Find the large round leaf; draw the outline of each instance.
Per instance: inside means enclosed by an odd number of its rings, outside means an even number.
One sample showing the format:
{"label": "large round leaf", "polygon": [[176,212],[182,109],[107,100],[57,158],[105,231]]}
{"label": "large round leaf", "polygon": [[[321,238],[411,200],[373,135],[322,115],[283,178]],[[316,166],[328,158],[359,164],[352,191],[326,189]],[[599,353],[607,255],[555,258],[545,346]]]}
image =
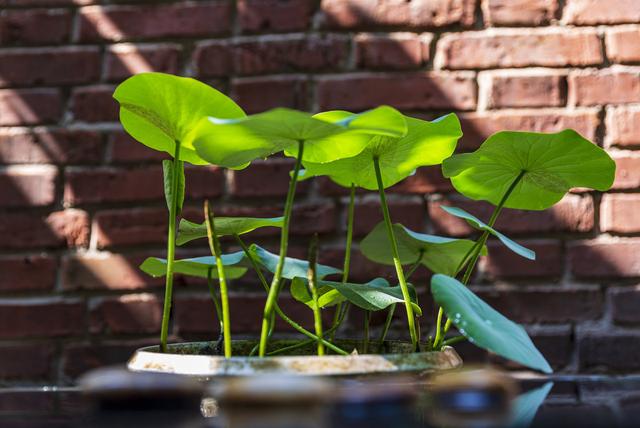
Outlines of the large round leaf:
{"label": "large round leaf", "polygon": [[[208,278],[209,273],[213,279],[218,277],[218,272],[216,267],[217,259],[212,256],[204,256],[174,261],[173,267],[175,273],[202,278]],[[244,259],[244,252],[237,252],[220,256],[225,270],[225,274],[228,279],[234,279],[242,277],[246,273],[247,268],[240,265]],[[145,260],[139,267],[142,271],[154,277],[161,277],[166,275],[167,264],[166,259],[151,257]]]}
{"label": "large round leaf", "polygon": [[453,113],[430,122],[406,117],[408,131],[404,137],[396,138],[379,135],[374,136],[363,151],[356,156],[322,164],[308,161],[303,162],[306,170],[304,177],[327,175],[338,184],[349,188],[352,183],[365,189],[374,190],[378,188],[373,162],[374,157],[379,158],[383,183],[385,188],[392,186],[412,174],[417,167],[439,164],[453,153],[458,140],[462,135],[459,120]]}
{"label": "large round leaf", "polygon": [[[231,217],[216,217],[214,220],[215,231],[217,236],[239,235],[244,234],[263,227],[273,227],[282,228],[283,224],[283,217],[269,218]],[[198,224],[184,219],[180,219],[178,236],[176,242],[177,245],[182,245],[193,240],[207,237],[207,227],[206,223]]]}
{"label": "large round leaf", "polygon": [[322,112],[315,115],[312,117],[325,121],[337,124],[346,127],[351,131],[364,133],[372,135],[383,135],[391,137],[398,138],[405,136],[408,130],[405,116],[393,107],[387,106],[379,106],[377,108],[356,114],[346,111],[338,110]]}
{"label": "large round leaf", "polygon": [[438,274],[432,277],[431,284],[431,289],[435,302],[444,309],[447,316],[461,333],[473,343],[482,348],[531,368],[550,374],[552,370],[548,363],[532,342],[524,328],[506,318],[478,297],[464,285],[452,277]]}
{"label": "large round leaf", "polygon": [[160,73],[142,73],[129,78],[118,86],[113,95],[120,105],[120,120],[124,128],[133,138],[151,148],[174,155],[176,140],[180,142],[180,159],[195,164],[206,164],[206,162],[196,154],[193,145],[194,130],[203,117],[212,116],[223,118],[237,118],[246,116],[243,110],[228,97],[211,87],[197,80]]}
{"label": "large round leaf", "polygon": [[536,210],[543,210],[550,207],[560,200],[569,189],[576,187],[585,187],[603,191],[608,190],[613,182],[615,171],[615,163],[605,151],[590,142],[571,129],[552,134],[508,131],[497,133],[489,137],[478,150],[472,153],[455,155],[443,162],[443,174],[450,178],[457,191],[470,198],[477,200],[486,200],[497,206],[509,188],[519,176],[523,174],[504,205],[509,208]]}
{"label": "large round leaf", "polygon": [[[435,273],[441,273],[449,275],[457,275],[456,271],[463,258],[474,245],[473,241],[462,239],[454,239],[414,232],[400,224],[393,224],[394,232],[397,241],[399,258],[402,264],[412,264],[418,261]],[[364,256],[373,261],[382,264],[393,265],[393,258],[385,224],[381,221],[361,242],[359,247]],[[486,253],[485,246],[482,253]]]}

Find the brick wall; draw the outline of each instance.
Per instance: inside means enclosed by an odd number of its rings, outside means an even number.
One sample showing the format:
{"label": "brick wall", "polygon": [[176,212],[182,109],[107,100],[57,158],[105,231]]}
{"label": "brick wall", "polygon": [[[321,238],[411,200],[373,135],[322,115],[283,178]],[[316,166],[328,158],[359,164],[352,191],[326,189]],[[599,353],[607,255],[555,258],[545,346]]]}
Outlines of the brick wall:
{"label": "brick wall", "polygon": [[[143,257],[163,254],[167,216],[163,198],[159,160],[162,156],[130,141],[117,124],[117,108],[110,96],[116,84],[135,72],[154,70],[195,76],[230,94],[250,113],[281,105],[312,111],[335,108],[361,110],[384,102],[427,119],[452,110],[459,112],[465,133],[460,148],[473,150],[488,134],[503,129],[554,131],[570,126],[609,150],[619,165],[614,189],[606,195],[575,191],[547,212],[505,212],[498,227],[538,252],[538,262],[527,262],[495,244],[472,284],[482,296],[515,320],[528,324],[536,342],[557,369],[568,371],[639,371],[640,343],[640,217],[640,123],[640,0],[276,0],[198,1],[0,0],[0,319],[0,379],[4,382],[66,382],[90,367],[124,361],[134,347],[154,342],[159,330],[163,281],[150,279],[136,270]],[[238,173],[202,167],[187,169],[187,217],[197,220],[203,198],[212,198],[220,215],[272,215],[280,212],[291,161],[273,158]],[[456,236],[469,235],[469,227],[437,208],[442,204],[455,204],[487,218],[490,207],[455,196],[437,168],[426,168],[391,190],[392,216],[413,229]],[[301,184],[293,227],[293,254],[302,254],[311,229],[321,233],[324,261],[340,265],[345,202],[344,191],[324,180]],[[178,280],[173,330],[175,340],[213,337],[216,327],[204,284],[185,277]],[[233,285],[232,307],[235,332],[246,335],[256,330],[263,296],[250,277]],[[356,235],[360,239],[380,218],[376,195],[358,196]],[[390,275],[389,269],[372,266],[355,253],[352,279],[369,279],[372,274]],[[254,239],[272,248],[277,238],[272,232],[260,232]],[[297,318],[310,319],[307,310],[291,304],[288,310]],[[201,242],[181,254],[206,254]],[[464,356],[482,358],[481,353],[462,345]],[[428,273],[419,274],[423,286]]]}

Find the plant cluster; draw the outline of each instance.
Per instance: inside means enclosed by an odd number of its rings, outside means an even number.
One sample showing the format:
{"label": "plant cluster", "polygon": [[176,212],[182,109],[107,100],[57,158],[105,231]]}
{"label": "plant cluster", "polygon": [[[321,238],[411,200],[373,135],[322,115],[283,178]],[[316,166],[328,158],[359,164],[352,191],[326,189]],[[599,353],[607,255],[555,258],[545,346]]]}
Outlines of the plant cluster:
{"label": "plant cluster", "polygon": [[[192,79],[157,73],[145,73],[129,78],[117,88],[113,97],[120,103],[120,119],[125,130],[140,143],[173,156],[163,162],[165,195],[169,213],[166,259],[148,258],[140,268],[152,276],[167,276],[160,348],[166,352],[174,273],[206,278],[221,326],[224,356],[231,357],[231,336],[227,283],[253,269],[266,293],[259,344],[254,351],[260,357],[285,351],[267,347],[278,316],[307,338],[299,344],[316,343],[318,356],[327,353],[348,354],[334,343],[335,334],[352,305],[365,311],[364,348],[369,342],[368,319],[372,311],[388,311],[380,341],[384,341],[398,304],[405,310],[410,341],[416,351],[438,350],[464,339],[520,364],[546,372],[552,371],[523,328],[509,320],[481,300],[467,286],[479,257],[487,253],[486,240],[492,236],[518,255],[533,260],[536,254],[493,228],[503,208],[543,211],[558,202],[572,187],[584,187],[604,191],[611,186],[616,165],[604,151],[572,130],[551,134],[524,132],[499,132],[489,137],[475,153],[453,154],[462,133],[458,118],[452,113],[430,122],[407,116],[386,105],[365,112],[329,111],[313,115],[293,110],[280,108],[249,116],[229,98],[209,86]],[[253,161],[281,153],[296,160],[281,218],[243,218],[217,217],[207,201],[204,206],[205,220],[202,224],[180,219],[185,192],[184,161],[196,165],[210,164],[225,168],[244,169]],[[413,174],[418,167],[439,164],[458,192],[471,199],[488,201],[496,207],[487,223],[457,207],[442,207],[448,214],[465,220],[482,234],[475,241],[422,234],[392,222],[384,190]],[[350,190],[344,263],[341,269],[319,264],[317,236],[312,239],[307,260],[287,257],[291,216],[297,182],[316,176],[325,176]],[[349,281],[355,192],[359,188],[378,192],[383,219],[359,244],[360,251],[371,261],[395,267],[397,284],[376,277],[361,285]],[[432,271],[431,291],[438,310],[432,335],[422,338],[417,319],[423,314],[411,276],[421,265]],[[285,314],[277,302],[286,286],[295,299],[307,305],[314,313],[314,331],[308,331]],[[279,253],[274,254],[255,244],[248,245],[241,236],[261,227],[281,228]],[[199,238],[207,238],[212,256],[175,260],[175,247]],[[230,236],[242,250],[228,255],[221,252],[219,237]],[[320,316],[322,309],[335,305],[335,317],[327,329]],[[459,334],[449,334],[453,326]]]}

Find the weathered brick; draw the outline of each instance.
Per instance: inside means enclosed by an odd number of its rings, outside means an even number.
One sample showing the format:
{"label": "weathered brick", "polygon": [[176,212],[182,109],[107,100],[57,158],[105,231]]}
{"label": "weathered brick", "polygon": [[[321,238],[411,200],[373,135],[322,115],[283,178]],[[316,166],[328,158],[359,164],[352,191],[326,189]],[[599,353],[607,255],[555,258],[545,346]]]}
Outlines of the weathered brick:
{"label": "weathered brick", "polygon": [[101,61],[99,49],[95,47],[61,47],[59,48],[8,49],[0,52],[0,87],[13,86],[27,86],[61,84],[78,84],[91,82],[99,78]]}
{"label": "weathered brick", "polygon": [[[287,194],[290,178],[290,171],[293,170],[294,163],[293,159],[285,159],[275,158],[265,161],[255,161],[249,168],[242,170],[231,171],[228,184],[230,195],[237,197],[256,197],[283,196]],[[296,191],[297,194],[304,193],[308,187],[308,182],[301,182],[297,184]],[[264,185],[268,182],[268,186]]]}
{"label": "weathered brick", "polygon": [[593,371],[624,372],[637,371],[640,367],[640,360],[636,358],[630,358],[629,356],[637,355],[640,351],[640,335],[636,332],[613,332],[599,333],[586,331],[583,336],[579,338],[579,356],[580,370],[585,371]]}
{"label": "weathered brick", "polygon": [[93,229],[96,236],[96,243],[99,248],[104,248],[123,245],[158,244],[165,242],[168,225],[168,216],[166,208],[135,208],[129,209],[100,211],[94,217]]}
{"label": "weathered brick", "polygon": [[[418,198],[391,200],[388,201],[391,218],[393,223],[401,223],[409,229],[419,232],[423,230],[425,224],[426,214],[426,209],[424,201]],[[357,203],[355,207],[354,228],[354,236],[363,236],[371,232],[374,227],[383,220],[379,199],[375,198],[371,198]]]}
{"label": "weathered brick", "polygon": [[[388,35],[366,34],[361,34],[355,37],[356,49],[356,62],[359,68],[368,69],[412,69],[419,68],[428,57],[423,59],[423,52],[429,53],[430,35],[425,38],[412,33],[393,33]],[[424,43],[426,42],[427,48],[425,49]]]}
{"label": "weathered brick", "polygon": [[52,291],[55,284],[57,263],[53,257],[34,255],[32,256],[11,256],[0,259],[0,271],[4,273],[0,277],[0,292]]}
{"label": "weathered brick", "polygon": [[640,21],[640,1],[636,0],[619,0],[615,2],[615,7],[612,7],[612,3],[607,0],[567,0],[563,16],[563,21],[569,24],[582,25],[631,23]]}
{"label": "weathered brick", "polygon": [[214,166],[207,166],[193,167],[187,166],[185,169],[185,199],[193,199],[212,198],[222,195],[224,184],[224,174],[222,169]]}
{"label": "weathered brick", "polygon": [[605,194],[602,199],[600,216],[601,230],[605,232],[622,233],[631,233],[640,231],[640,219],[638,215],[640,211],[640,195],[636,194]]}
{"label": "weathered brick", "polygon": [[607,56],[611,62],[620,63],[625,63],[640,62],[640,26],[619,27],[608,29],[606,33],[606,44]]}
{"label": "weathered brick", "polygon": [[49,166],[21,166],[19,167],[10,167],[0,171],[0,194],[2,194],[0,201],[0,207],[45,206],[51,205],[55,201],[56,193],[56,182],[58,174],[57,169]]}
{"label": "weathered brick", "polygon": [[482,8],[484,17],[487,24],[491,26],[504,26],[523,25],[536,26],[548,24],[554,19],[559,7],[558,0],[482,0]]}
{"label": "weathered brick", "polygon": [[74,379],[91,370],[106,366],[121,365],[131,357],[136,349],[146,346],[157,345],[157,339],[145,339],[147,340],[88,343],[78,344],[68,344],[64,347],[62,357],[62,369],[64,376]]}
{"label": "weathered brick", "polygon": [[616,166],[615,180],[612,188],[621,190],[628,189],[634,189],[640,187],[640,153],[632,152],[622,152],[613,154],[613,159],[615,160]]}
{"label": "weathered brick", "polygon": [[419,0],[408,2],[401,0],[355,0],[348,2],[341,0],[323,0],[320,5],[324,27],[336,29],[375,28],[386,26],[391,27],[421,28],[428,27],[441,27],[456,24],[464,26],[471,26],[474,21],[475,0]]}
{"label": "weathered brick", "polygon": [[89,237],[88,214],[80,210],[68,209],[47,214],[8,213],[0,214],[0,236],[4,236],[0,243],[0,248],[7,249],[26,249],[33,248],[42,249],[68,247],[87,247]]}
{"label": "weathered brick", "polygon": [[232,6],[230,2],[222,1],[204,1],[206,2],[190,3],[130,6],[123,5],[105,6],[91,6],[80,9],[79,22],[78,41],[89,42],[105,40],[112,41],[182,37],[213,36],[228,33],[232,22],[231,18]]}
{"label": "weathered brick", "polygon": [[103,148],[102,137],[98,132],[81,130],[57,129],[41,129],[0,129],[0,163],[17,164],[66,163],[86,163],[90,164],[99,162],[102,157]]}
{"label": "weathered brick", "polygon": [[640,290],[637,286],[630,288],[615,288],[609,290],[613,313],[613,319],[615,323],[624,325],[631,324],[640,324],[640,313],[637,308],[640,303]]}
{"label": "weathered brick", "polygon": [[308,28],[312,15],[314,7],[314,1],[310,0],[239,0],[237,3],[237,14],[241,32],[277,32],[302,31]]}
{"label": "weathered brick", "polygon": [[67,247],[71,248],[88,246],[90,233],[89,216],[85,211],[71,208],[51,213],[47,218],[47,225],[55,235],[66,242]]}
{"label": "weathered brick", "polygon": [[114,163],[137,163],[150,162],[159,163],[160,160],[172,158],[169,154],[152,149],[138,142],[124,132],[114,132],[108,137],[109,147],[107,158]]}
{"label": "weathered brick", "polygon": [[573,275],[579,278],[583,278],[632,277],[640,276],[640,261],[637,256],[640,246],[640,239],[632,238],[609,240],[601,239],[586,241],[574,241],[569,246],[569,255],[571,271]]}
{"label": "weathered brick", "polygon": [[71,30],[72,16],[69,10],[59,9],[36,9],[30,10],[6,10],[0,18],[0,45],[5,46],[16,44],[56,44],[65,42],[68,38]]}
{"label": "weathered brick", "polygon": [[557,279],[562,276],[564,261],[561,242],[556,241],[530,241],[518,240],[518,243],[536,252],[536,260],[528,260],[516,254],[507,248],[500,242],[496,240],[491,240],[488,245],[489,255],[482,263],[482,267],[490,279],[516,278],[525,279],[529,279],[552,278]]}
{"label": "weathered brick", "polygon": [[569,105],[586,106],[606,104],[621,104],[638,102],[640,98],[640,69],[617,67],[616,66],[607,69],[576,72],[570,74],[568,83],[569,87]]}
{"label": "weathered brick", "polygon": [[23,89],[17,90],[10,89],[6,90],[0,90],[0,126],[33,125],[51,123],[57,122],[62,117],[63,109],[61,95],[59,89]]}
{"label": "weathered brick", "polygon": [[640,146],[640,106],[629,106],[613,107],[611,106],[607,108],[606,119],[606,124],[607,134],[605,138],[606,145],[635,146]]}
{"label": "weathered brick", "polygon": [[65,336],[81,334],[85,328],[85,305],[82,301],[53,299],[49,300],[6,300],[0,301],[0,339],[12,339],[32,337],[48,337]]}
{"label": "weathered brick", "polygon": [[330,109],[335,108],[361,110],[373,107],[382,104],[388,104],[401,109],[447,109],[470,110],[476,108],[476,89],[474,75],[469,73],[417,72],[415,73],[389,74],[377,74],[363,73],[333,76],[318,78],[317,95],[320,109]]}
{"label": "weathered brick", "polygon": [[157,44],[152,45],[142,44],[116,44],[108,47],[105,56],[104,77],[110,81],[118,81],[135,74],[154,71],[175,74],[178,72],[178,65],[181,48],[178,44]]}
{"label": "weathered brick", "polygon": [[123,334],[147,334],[159,332],[162,316],[162,303],[159,298],[151,294],[133,294],[116,297],[100,299],[92,308],[90,314],[90,331],[95,334],[100,333]]}
{"label": "weathered brick", "polygon": [[308,86],[306,77],[298,75],[285,75],[281,76],[257,77],[241,78],[233,79],[231,85],[231,97],[248,113],[258,113],[272,108],[283,107],[305,110],[307,106],[307,100],[308,96],[307,91]]}
{"label": "weathered brick", "polygon": [[450,181],[442,175],[441,166],[438,165],[418,168],[416,172],[399,183],[386,190],[391,193],[412,194],[427,194],[439,192],[444,193],[454,191]]}
{"label": "weathered brick", "polygon": [[113,97],[114,87],[107,85],[99,85],[73,89],[72,95],[71,108],[75,120],[83,122],[106,122],[118,120],[118,104]]}
{"label": "weathered brick", "polygon": [[197,44],[193,54],[193,60],[197,77],[223,77],[232,74],[233,63],[231,47],[229,41],[216,41],[210,41],[200,42]]}
{"label": "weathered brick", "polygon": [[543,69],[538,70],[483,72],[478,75],[480,104],[488,108],[531,107],[558,107],[566,104],[566,74],[562,72],[555,72]]}
{"label": "weathered brick", "polygon": [[436,68],[457,69],[498,68],[535,66],[558,67],[595,65],[603,62],[603,55],[599,38],[596,30],[541,28],[543,29],[529,29],[525,35],[518,29],[506,29],[446,34],[438,41],[435,63]]}

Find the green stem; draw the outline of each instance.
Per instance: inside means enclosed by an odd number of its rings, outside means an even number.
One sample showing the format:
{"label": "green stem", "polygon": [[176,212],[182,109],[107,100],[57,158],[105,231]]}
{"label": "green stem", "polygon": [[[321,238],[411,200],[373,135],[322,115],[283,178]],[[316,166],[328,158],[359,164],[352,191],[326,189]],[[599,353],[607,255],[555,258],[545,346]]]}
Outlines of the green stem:
{"label": "green stem", "polygon": [[364,315],[364,324],[363,345],[363,353],[366,354],[368,353],[370,335],[369,331],[370,327],[370,318],[371,312],[367,310],[365,310]]}
{"label": "green stem", "polygon": [[[342,283],[345,284],[348,280],[350,265],[352,243],[354,222],[355,202],[355,186],[352,182],[350,189],[350,197],[348,209],[346,239],[344,261],[342,279]],[[334,316],[332,324],[333,331],[330,336],[330,340],[334,340],[335,334],[341,323],[340,319],[341,319],[340,315],[342,311],[343,303],[341,302],[336,305]],[[344,305],[349,305],[347,301]]]}
{"label": "green stem", "polygon": [[444,313],[443,309],[441,306],[438,311],[438,313],[436,323],[436,335],[433,342],[433,347],[434,349],[438,349],[440,342],[442,339],[444,335],[444,333],[441,329],[442,321]]}
{"label": "green stem", "polygon": [[213,271],[213,267],[209,267],[207,274],[207,283],[211,298],[214,304],[215,311],[217,319],[219,322],[219,335],[222,336],[223,332],[222,309],[213,284],[213,277],[212,275]]}
{"label": "green stem", "polygon": [[373,160],[376,177],[383,216],[387,231],[388,236],[391,246],[392,255],[399,283],[402,291],[406,312],[409,330],[413,347],[417,349],[418,343],[418,338],[415,324],[415,320],[408,287],[405,278],[401,262],[400,261],[397,243],[393,229],[388,206],[386,199],[379,161],[379,157],[374,157]]}
{"label": "green stem", "polygon": [[169,220],[167,242],[167,261],[165,291],[161,331],[160,346],[163,353],[167,353],[167,342],[170,316],[171,312],[174,270],[176,231],[176,226],[178,206],[178,198],[176,197],[178,193],[179,177],[183,170],[184,166],[183,162],[179,160],[180,150],[180,141],[175,141],[176,146],[174,154],[172,173],[172,193],[171,204],[169,210]]}
{"label": "green stem", "polygon": [[456,336],[454,337],[443,341],[442,346],[450,346],[457,343],[461,342],[467,339],[465,336]]}
{"label": "green stem", "polygon": [[216,264],[218,273],[218,277],[220,289],[220,295],[222,314],[224,349],[225,358],[230,358],[232,354],[231,339],[230,312],[226,276],[221,256],[222,256],[219,240],[216,234],[213,210],[210,207],[209,201],[205,199],[204,206],[205,219],[207,226],[207,233],[210,250],[212,254],[216,259]]}
{"label": "green stem", "polygon": [[304,146],[304,141],[299,141],[298,154],[292,177],[291,178],[284,208],[284,218],[281,236],[280,249],[279,258],[266,301],[263,316],[259,350],[259,356],[263,357],[266,353],[266,349],[268,341],[268,334],[271,314],[277,301],[280,289],[280,284],[288,247],[288,243],[290,219],[294,200],[297,181],[302,162]]}
{"label": "green stem", "polygon": [[[314,234],[310,244],[309,253],[309,265],[307,274],[308,284],[311,294],[313,302],[313,306],[314,326],[316,335],[321,339],[323,338],[323,331],[321,309],[319,305],[319,298],[317,284],[317,276],[316,272],[317,264],[317,259],[318,249],[317,251],[318,239],[317,234]],[[319,339],[317,346],[317,352],[318,356],[323,356],[325,352],[323,343]]]}

